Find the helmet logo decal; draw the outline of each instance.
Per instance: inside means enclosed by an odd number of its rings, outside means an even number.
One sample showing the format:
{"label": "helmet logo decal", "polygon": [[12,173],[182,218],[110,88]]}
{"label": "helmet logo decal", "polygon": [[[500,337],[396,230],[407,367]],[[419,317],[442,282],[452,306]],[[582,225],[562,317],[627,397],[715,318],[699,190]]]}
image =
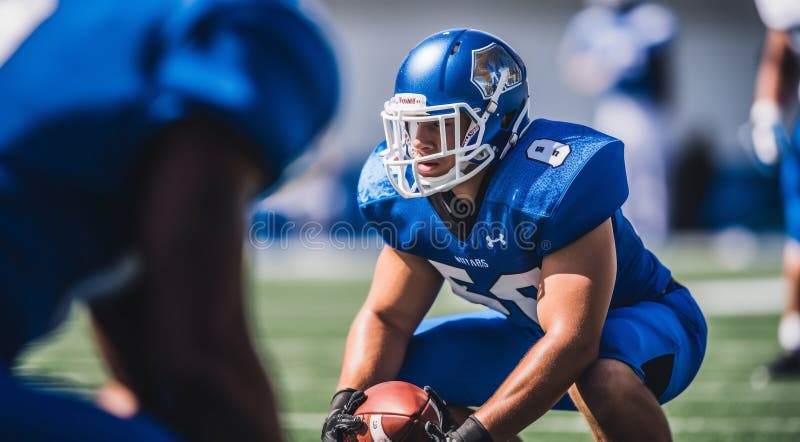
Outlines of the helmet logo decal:
{"label": "helmet logo decal", "polygon": [[472,70],[471,81],[480,91],[484,99],[489,99],[494,93],[501,76],[502,69],[508,69],[509,76],[503,91],[501,93],[513,88],[522,84],[522,74],[520,66],[503,47],[492,43],[484,48],[477,49],[472,51]]}

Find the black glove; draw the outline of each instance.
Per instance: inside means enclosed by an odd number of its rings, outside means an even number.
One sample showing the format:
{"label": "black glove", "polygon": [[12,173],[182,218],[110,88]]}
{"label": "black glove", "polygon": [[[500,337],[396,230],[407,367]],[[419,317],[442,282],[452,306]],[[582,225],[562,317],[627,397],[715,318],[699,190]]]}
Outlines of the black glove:
{"label": "black glove", "polygon": [[448,432],[456,429],[458,425],[452,417],[445,401],[429,386],[424,386],[423,389],[433,403],[440,412],[442,421],[440,427],[436,427],[442,432]]}
{"label": "black glove", "polygon": [[341,442],[343,434],[357,432],[363,425],[361,418],[353,416],[354,411],[368,398],[363,391],[352,389],[344,389],[335,393],[331,401],[331,410],[324,423],[321,436],[322,442]]}
{"label": "black glove", "polygon": [[435,442],[492,442],[491,436],[486,428],[473,416],[469,416],[461,426],[445,433],[441,429],[431,422],[426,423],[425,430],[431,440]]}
{"label": "black glove", "polygon": [[492,440],[490,435],[484,426],[473,416],[468,417],[466,421],[459,427],[448,410],[446,402],[429,386],[425,386],[423,389],[428,395],[431,400],[441,412],[442,416],[442,425],[438,426],[431,422],[427,422],[425,426],[425,430],[431,440],[435,442],[491,442]]}

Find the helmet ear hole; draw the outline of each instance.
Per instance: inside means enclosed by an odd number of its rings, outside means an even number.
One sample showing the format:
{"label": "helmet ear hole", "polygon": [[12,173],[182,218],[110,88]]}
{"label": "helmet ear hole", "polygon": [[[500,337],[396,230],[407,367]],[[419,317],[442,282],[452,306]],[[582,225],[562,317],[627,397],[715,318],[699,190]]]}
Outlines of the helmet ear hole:
{"label": "helmet ear hole", "polygon": [[514,120],[515,114],[516,116],[517,111],[518,110],[514,109],[509,112],[505,114],[505,115],[501,121],[501,128],[503,129],[507,129],[511,124]]}

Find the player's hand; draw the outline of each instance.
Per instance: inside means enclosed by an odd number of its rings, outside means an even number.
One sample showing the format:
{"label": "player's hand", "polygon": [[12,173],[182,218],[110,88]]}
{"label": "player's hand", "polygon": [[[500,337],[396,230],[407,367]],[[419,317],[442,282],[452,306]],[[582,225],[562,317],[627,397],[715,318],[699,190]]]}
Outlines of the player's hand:
{"label": "player's hand", "polygon": [[750,114],[750,136],[755,157],[761,163],[766,166],[771,166],[776,163],[782,150],[789,146],[789,139],[783,126],[779,105],[769,100],[758,100],[753,104]]}
{"label": "player's hand", "polygon": [[346,389],[336,392],[331,401],[331,410],[324,423],[321,436],[322,442],[342,442],[344,434],[356,432],[362,427],[363,423],[360,417],[352,416],[355,411],[367,398],[363,391],[352,389]]}
{"label": "player's hand", "polygon": [[424,386],[423,389],[433,403],[440,412],[442,421],[441,423],[441,427],[437,427],[440,431],[448,432],[456,429],[458,425],[452,417],[445,401],[429,386]]}
{"label": "player's hand", "polygon": [[470,416],[461,426],[445,433],[441,429],[431,422],[426,423],[425,430],[431,440],[435,442],[492,442],[492,438],[488,431],[474,416]]}
{"label": "player's hand", "polygon": [[427,422],[425,426],[425,430],[429,438],[435,442],[491,442],[491,437],[488,432],[478,420],[471,416],[459,427],[448,410],[446,402],[429,386],[425,386],[423,389],[428,395],[430,399],[436,406],[440,410],[442,419],[442,425],[438,426],[431,422]]}

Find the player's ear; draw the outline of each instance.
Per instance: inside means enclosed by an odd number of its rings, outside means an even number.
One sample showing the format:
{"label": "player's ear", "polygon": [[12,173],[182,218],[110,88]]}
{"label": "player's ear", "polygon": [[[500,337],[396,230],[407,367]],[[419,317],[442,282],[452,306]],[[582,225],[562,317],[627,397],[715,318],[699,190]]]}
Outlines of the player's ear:
{"label": "player's ear", "polygon": [[504,115],[503,119],[501,121],[501,127],[504,129],[508,129],[508,128],[514,120],[515,115],[516,116],[517,111],[518,110],[514,109]]}

